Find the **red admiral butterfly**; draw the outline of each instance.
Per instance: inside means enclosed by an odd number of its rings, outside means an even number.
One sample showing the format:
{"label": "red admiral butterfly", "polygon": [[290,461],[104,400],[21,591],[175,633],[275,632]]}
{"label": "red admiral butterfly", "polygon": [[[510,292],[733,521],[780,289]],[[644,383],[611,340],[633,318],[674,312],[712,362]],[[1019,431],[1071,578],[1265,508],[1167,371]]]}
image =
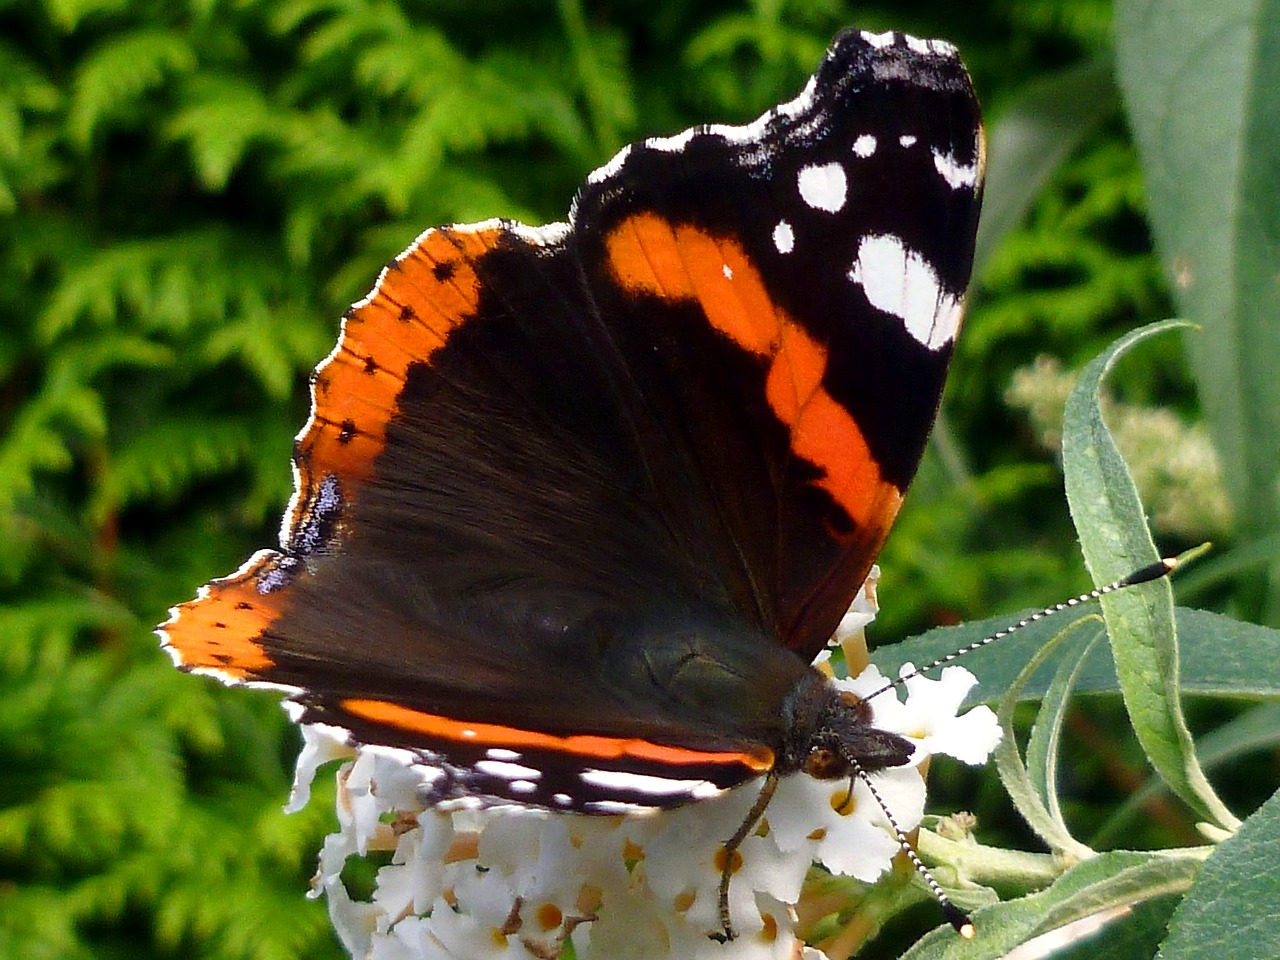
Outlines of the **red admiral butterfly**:
{"label": "red admiral butterfly", "polygon": [[677,806],[765,777],[750,829],[779,778],[799,772],[830,779],[907,763],[912,744],[871,724],[866,704],[837,692],[811,662],[824,647],[870,569],[916,469],[939,402],[971,268],[984,165],[979,109],[966,72],[949,43],[848,31],[837,38],[802,94],[744,126],[705,126],[631,145],[586,179],[565,222],[532,229],[506,220],[428,230],[384,269],[372,293],[347,311],[338,345],[312,376],[312,414],[294,444],[295,491],[281,527],[281,549],[259,551],[231,576],[211,582],[158,629],[177,665],[227,682],[284,689],[300,723],[339,727],[353,743],[403,748],[421,768],[429,803],[470,796],[590,813]]}

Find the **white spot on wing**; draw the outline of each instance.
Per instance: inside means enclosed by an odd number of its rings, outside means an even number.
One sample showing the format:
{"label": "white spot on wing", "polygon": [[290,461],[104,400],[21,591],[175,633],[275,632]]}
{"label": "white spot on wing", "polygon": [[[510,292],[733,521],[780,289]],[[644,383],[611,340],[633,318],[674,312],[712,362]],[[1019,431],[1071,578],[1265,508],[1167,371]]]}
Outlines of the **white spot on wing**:
{"label": "white spot on wing", "polygon": [[486,751],[486,755],[489,759],[501,761],[517,761],[521,759],[521,753],[512,750],[500,748],[491,748]]}
{"label": "white spot on wing", "polygon": [[907,134],[903,134],[899,139],[900,145],[904,148],[909,148],[917,142],[917,138],[915,135]]}
{"label": "white spot on wing", "polygon": [[774,244],[779,253],[788,254],[794,249],[795,238],[793,229],[787,219],[782,219],[776,224],[772,234]]}
{"label": "white spot on wing", "polygon": [[641,804],[606,800],[600,800],[584,804],[585,809],[602,814],[616,815],[639,814],[650,814],[654,813],[654,808],[645,806]]}
{"label": "white spot on wing", "polygon": [[903,320],[907,330],[914,339],[931,349],[938,349],[952,341],[957,333],[963,311],[962,300],[942,290],[938,276],[932,265],[917,252],[907,248],[899,238],[890,234],[864,237],[859,245],[857,257],[848,276],[863,287],[865,295],[874,306]]}
{"label": "white spot on wing", "polygon": [[870,134],[863,134],[855,139],[853,146],[853,151],[855,155],[861,158],[866,158],[871,156],[875,152],[877,145],[877,141],[875,136]]}
{"label": "white spot on wing", "polygon": [[825,164],[804,166],[799,172],[797,182],[801,196],[810,207],[832,213],[837,212],[843,208],[847,197],[847,180],[844,168],[838,163],[832,162]]}
{"label": "white spot on wing", "polygon": [[726,279],[733,280],[733,273],[731,267],[727,264],[723,264],[722,269],[723,274]]}
{"label": "white spot on wing", "polygon": [[523,779],[536,780],[541,777],[541,772],[535,769],[518,764],[494,760],[481,760],[474,765],[477,770],[488,775],[508,780],[519,780]]}
{"label": "white spot on wing", "polygon": [[674,779],[622,771],[587,769],[580,774],[581,779],[589,785],[610,790],[622,790],[656,796],[693,795],[698,789],[709,785],[706,780]]}
{"label": "white spot on wing", "polygon": [[572,799],[569,795],[562,793],[555,793],[552,797],[552,802],[560,806],[568,806],[572,803]]}
{"label": "white spot on wing", "polygon": [[926,55],[931,52],[929,41],[920,39],[910,35],[906,35],[905,40],[908,47],[913,51],[919,54]]}
{"label": "white spot on wing", "polygon": [[977,181],[977,164],[960,164],[953,155],[942,153],[935,149],[932,153],[935,166],[938,172],[952,189],[973,188]]}
{"label": "white spot on wing", "polygon": [[861,35],[862,39],[875,48],[880,49],[891,46],[895,43],[895,36],[893,31],[887,31],[883,33],[877,34],[862,30]]}
{"label": "white spot on wing", "polygon": [[530,794],[536,791],[537,787],[534,782],[527,780],[515,780],[508,784],[508,789],[514,794]]}

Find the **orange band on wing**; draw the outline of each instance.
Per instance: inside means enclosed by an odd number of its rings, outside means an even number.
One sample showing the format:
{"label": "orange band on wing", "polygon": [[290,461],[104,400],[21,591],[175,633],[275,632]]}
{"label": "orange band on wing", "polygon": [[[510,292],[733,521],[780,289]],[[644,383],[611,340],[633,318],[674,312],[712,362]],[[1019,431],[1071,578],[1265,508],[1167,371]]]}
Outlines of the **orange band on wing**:
{"label": "orange band on wing", "polygon": [[652,213],[639,213],[627,218],[610,233],[606,241],[610,267],[618,281],[628,290],[657,295],[668,300],[695,300],[704,311],[710,324],[744,350],[769,362],[766,384],[768,402],[779,420],[791,430],[791,450],[826,473],[816,484],[828,492],[858,526],[888,526],[901,502],[901,491],[884,479],[856,421],[823,387],[828,351],[771,299],[761,276],[737,241],[712,236],[692,225],[676,226]]}
{"label": "orange band on wing", "polygon": [[[499,243],[503,231],[494,227],[478,230],[441,228],[428,231],[384,270],[371,294],[347,313],[337,350],[317,368],[313,383],[313,415],[298,442],[299,491],[306,491],[322,476],[335,473],[342,481],[363,480],[370,474],[373,461],[385,446],[387,427],[396,410],[397,399],[412,363],[428,362],[453,331],[472,317],[478,304],[480,284],[476,269],[477,260]],[[350,493],[351,483],[343,483],[344,490]]]}
{"label": "orange band on wing", "polygon": [[630,757],[678,767],[703,764],[743,766],[761,773],[768,771],[775,761],[772,751],[762,747],[757,752],[708,752],[661,745],[638,739],[624,739],[586,735],[560,736],[491,724],[463,722],[427,713],[384,701],[364,699],[347,699],[340,702],[341,709],[363,719],[431,737],[462,743],[475,743],[494,748],[539,749],[602,759]]}

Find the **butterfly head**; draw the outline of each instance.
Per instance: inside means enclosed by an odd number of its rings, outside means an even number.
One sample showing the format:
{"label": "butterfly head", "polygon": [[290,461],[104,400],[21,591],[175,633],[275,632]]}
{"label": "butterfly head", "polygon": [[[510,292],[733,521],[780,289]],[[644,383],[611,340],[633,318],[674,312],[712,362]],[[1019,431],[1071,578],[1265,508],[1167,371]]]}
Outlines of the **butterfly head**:
{"label": "butterfly head", "polygon": [[914,745],[903,736],[874,727],[870,702],[852,693],[836,689],[824,676],[814,671],[811,677],[797,687],[786,708],[790,716],[787,737],[777,763],[777,771],[782,775],[801,771],[821,780],[842,779],[852,776],[858,768],[870,772],[909,764],[915,751]]}

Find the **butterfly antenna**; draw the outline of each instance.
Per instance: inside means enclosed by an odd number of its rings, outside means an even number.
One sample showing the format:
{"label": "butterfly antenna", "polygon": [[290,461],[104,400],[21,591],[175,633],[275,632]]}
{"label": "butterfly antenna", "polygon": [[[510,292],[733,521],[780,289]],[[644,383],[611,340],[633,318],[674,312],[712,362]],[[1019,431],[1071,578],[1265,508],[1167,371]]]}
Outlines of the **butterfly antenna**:
{"label": "butterfly antenna", "polygon": [[1165,558],[1141,568],[1118,580],[1037,612],[989,636],[962,647],[919,668],[914,669],[870,694],[865,699],[872,699],[900,686],[907,680],[926,673],[982,648],[1032,624],[1065,610],[1093,601],[1116,591],[1162,578],[1173,572],[1179,565],[1179,558]]}
{"label": "butterfly antenna", "polygon": [[961,937],[967,940],[975,936],[976,930],[967,913],[952,902],[920,859],[909,839],[898,824],[867,773],[857,761],[851,761],[852,771],[867,788],[882,811],[902,850],[916,871],[924,881],[939,904],[946,918]]}

